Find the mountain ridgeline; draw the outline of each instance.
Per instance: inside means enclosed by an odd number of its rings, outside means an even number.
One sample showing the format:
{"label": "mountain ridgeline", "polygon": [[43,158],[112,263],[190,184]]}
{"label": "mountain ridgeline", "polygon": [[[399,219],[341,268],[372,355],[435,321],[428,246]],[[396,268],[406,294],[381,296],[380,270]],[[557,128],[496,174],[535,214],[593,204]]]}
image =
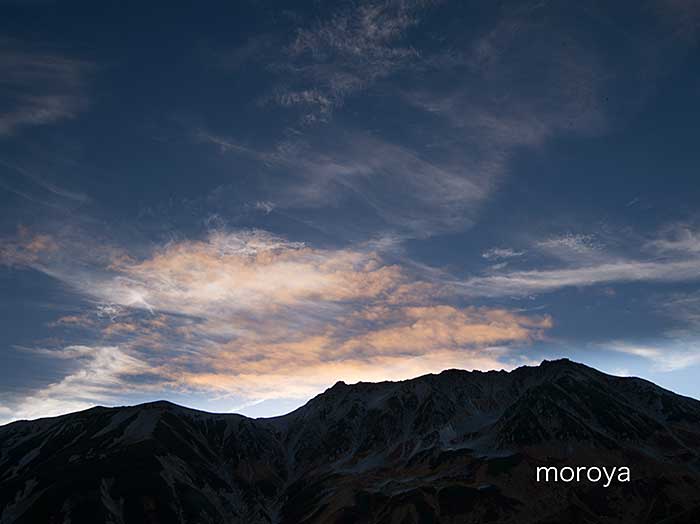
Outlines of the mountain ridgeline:
{"label": "mountain ridgeline", "polygon": [[[366,523],[418,524],[441,523],[648,523],[683,524],[700,521],[700,402],[672,393],[641,379],[613,377],[566,359],[511,371],[471,372],[452,370],[400,382],[344,384],[340,382],[292,413],[276,418],[254,419],[232,414],[210,414],[163,402],[116,408],[99,407],[59,417],[13,423],[0,428],[0,524],[71,523],[343,524]],[[538,466],[571,466],[630,467],[629,482],[596,483],[583,478],[578,482],[535,482]]]}

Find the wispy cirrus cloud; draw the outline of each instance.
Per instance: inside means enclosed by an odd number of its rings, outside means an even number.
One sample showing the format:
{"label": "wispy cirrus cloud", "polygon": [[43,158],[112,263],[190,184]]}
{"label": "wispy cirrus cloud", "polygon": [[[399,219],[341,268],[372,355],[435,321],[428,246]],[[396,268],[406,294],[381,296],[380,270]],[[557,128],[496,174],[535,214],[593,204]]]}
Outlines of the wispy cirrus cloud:
{"label": "wispy cirrus cloud", "polygon": [[662,237],[650,241],[647,246],[653,250],[659,251],[663,253],[686,253],[695,254],[700,253],[700,234],[696,228],[689,224],[673,224],[666,228]]}
{"label": "wispy cirrus cloud", "polygon": [[455,283],[466,295],[476,297],[519,297],[542,294],[573,287],[584,287],[620,283],[661,282],[700,282],[700,258],[695,248],[696,231],[692,229],[680,228],[674,225],[665,228],[654,239],[643,241],[633,239],[641,245],[637,253],[618,253],[611,250],[604,242],[589,234],[566,233],[533,242],[530,249],[546,256],[542,263],[546,264],[546,268],[511,269],[500,271],[507,266],[500,266],[485,275],[471,277]]}
{"label": "wispy cirrus cloud", "polygon": [[122,351],[117,347],[76,345],[52,350],[31,350],[36,353],[42,353],[49,358],[71,360],[77,364],[73,370],[59,380],[19,398],[10,400],[5,406],[0,406],[0,424],[20,419],[33,419],[86,409],[94,406],[99,403],[112,403],[118,400],[120,394],[124,393],[125,376],[149,371],[146,363]]}
{"label": "wispy cirrus cloud", "polygon": [[[382,227],[416,239],[473,226],[481,207],[510,171],[512,158],[523,148],[537,148],[558,135],[573,133],[595,134],[607,129],[606,101],[609,75],[584,35],[552,33],[543,27],[545,17],[565,16],[554,7],[539,2],[504,7],[504,14],[484,30],[459,34],[449,48],[429,38],[416,48],[405,45],[404,36],[442,6],[428,2],[394,2],[390,0],[344,4],[298,30],[285,56],[272,60],[283,74],[274,97],[283,106],[299,108],[303,122],[323,123],[321,131],[317,126],[298,126],[270,147],[250,147],[242,141],[207,132],[198,132],[198,140],[216,144],[223,151],[256,159],[273,171],[285,171],[288,184],[269,184],[281,193],[268,196],[280,209],[334,206],[347,199],[357,199],[383,222]],[[407,117],[411,123],[399,132],[393,129],[359,129],[346,118],[342,123],[330,117],[352,96],[368,95],[381,81],[391,88],[394,95],[386,104]],[[399,72],[403,75],[400,86],[393,85]],[[381,89],[375,96],[383,101]]]}
{"label": "wispy cirrus cloud", "polygon": [[480,206],[494,188],[494,172],[477,162],[473,163],[467,158],[436,157],[432,158],[413,149],[364,133],[343,132],[336,129],[326,131],[332,138],[332,147],[324,147],[321,142],[312,144],[301,142],[285,143],[266,151],[255,150],[229,139],[206,133],[198,133],[198,139],[214,144],[223,151],[250,156],[265,164],[272,170],[282,171],[288,179],[268,195],[278,208],[297,209],[338,206],[351,200],[366,215],[369,210],[379,221],[373,229],[375,235],[380,231],[413,237],[425,237],[439,232],[452,231],[471,224]]}
{"label": "wispy cirrus cloud", "polygon": [[380,79],[388,77],[417,59],[419,55],[418,50],[400,41],[409,29],[418,23],[421,11],[433,3],[424,0],[395,1],[391,0],[380,0],[346,4],[342,5],[325,19],[317,22],[310,27],[300,28],[287,50],[288,61],[278,63],[274,66],[292,80],[289,84],[280,86],[274,96],[274,101],[283,106],[297,106],[303,109],[303,122],[309,123],[328,121],[333,111],[342,105],[347,97],[360,91]]}
{"label": "wispy cirrus cloud", "polygon": [[696,289],[689,290],[685,291],[654,295],[651,299],[653,306],[657,313],[671,323],[669,327],[665,329],[663,334],[667,339],[674,340],[695,341],[700,331],[700,292]]}
{"label": "wispy cirrus cloud", "polygon": [[67,189],[54,182],[50,179],[22,166],[0,159],[0,187],[13,193],[31,202],[36,203],[55,209],[68,209],[77,207],[89,201],[89,197],[83,193]]}
{"label": "wispy cirrus cloud", "polygon": [[49,124],[74,117],[87,106],[87,97],[85,91],[86,76],[90,68],[88,63],[38,48],[28,46],[15,41],[5,39],[0,41],[0,136],[13,134],[23,127]]}
{"label": "wispy cirrus cloud", "polygon": [[588,266],[535,270],[511,271],[500,274],[470,278],[458,284],[467,295],[490,297],[518,297],[546,293],[570,287],[583,287],[614,283],[647,282],[683,282],[700,280],[700,268],[698,259],[678,259],[665,262],[655,262],[635,260],[624,260],[610,261]]}
{"label": "wispy cirrus cloud", "polygon": [[607,348],[617,352],[623,353],[651,361],[655,370],[663,372],[670,372],[689,367],[700,363],[700,355],[697,351],[697,342],[677,341],[662,341],[655,345],[627,343],[628,342],[616,342],[606,345]]}

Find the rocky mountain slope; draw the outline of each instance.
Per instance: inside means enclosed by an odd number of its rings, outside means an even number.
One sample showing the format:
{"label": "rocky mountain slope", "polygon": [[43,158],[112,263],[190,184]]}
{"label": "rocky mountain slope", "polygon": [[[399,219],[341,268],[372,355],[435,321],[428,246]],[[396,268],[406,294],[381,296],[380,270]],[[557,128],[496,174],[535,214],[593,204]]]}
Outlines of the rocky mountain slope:
{"label": "rocky mountain slope", "polygon": [[[700,402],[673,394],[641,379],[612,377],[566,359],[509,372],[471,372],[452,370],[403,382],[345,384],[340,382],[291,414],[271,419],[251,419],[238,415],[205,413],[162,402],[116,408],[98,408],[54,418],[16,422],[0,428],[0,524],[34,523],[245,523],[312,524],[329,523],[615,523],[700,523]],[[629,466],[631,481],[604,484],[584,480],[578,483],[536,483],[537,466]]]}

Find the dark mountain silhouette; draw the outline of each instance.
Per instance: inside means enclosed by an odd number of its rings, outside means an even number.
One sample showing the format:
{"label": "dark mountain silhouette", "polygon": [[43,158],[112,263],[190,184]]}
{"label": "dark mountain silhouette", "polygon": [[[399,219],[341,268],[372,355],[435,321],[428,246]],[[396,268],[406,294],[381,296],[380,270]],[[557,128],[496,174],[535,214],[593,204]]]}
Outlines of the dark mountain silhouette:
{"label": "dark mountain silhouette", "polygon": [[[453,370],[400,382],[337,384],[297,410],[278,418],[250,419],[239,415],[206,413],[163,402],[116,408],[99,407],[60,417],[13,423],[0,428],[0,523],[108,523],[119,524],[144,523],[397,523],[644,523],[685,524],[700,521],[700,402],[672,393],[641,379],[613,377],[566,359],[509,372],[470,372]],[[597,483],[535,483],[537,466],[629,466],[632,474],[629,482]]]}

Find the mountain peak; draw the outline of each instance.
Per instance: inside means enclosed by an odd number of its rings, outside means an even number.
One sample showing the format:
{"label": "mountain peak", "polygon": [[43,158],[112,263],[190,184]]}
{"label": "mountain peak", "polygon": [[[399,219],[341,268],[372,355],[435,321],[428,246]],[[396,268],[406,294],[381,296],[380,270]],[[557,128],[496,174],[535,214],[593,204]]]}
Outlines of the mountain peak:
{"label": "mountain peak", "polygon": [[552,360],[546,359],[542,360],[542,365],[547,365],[556,364],[561,365],[574,364],[578,364],[566,357],[561,357],[563,358],[553,359]]}

